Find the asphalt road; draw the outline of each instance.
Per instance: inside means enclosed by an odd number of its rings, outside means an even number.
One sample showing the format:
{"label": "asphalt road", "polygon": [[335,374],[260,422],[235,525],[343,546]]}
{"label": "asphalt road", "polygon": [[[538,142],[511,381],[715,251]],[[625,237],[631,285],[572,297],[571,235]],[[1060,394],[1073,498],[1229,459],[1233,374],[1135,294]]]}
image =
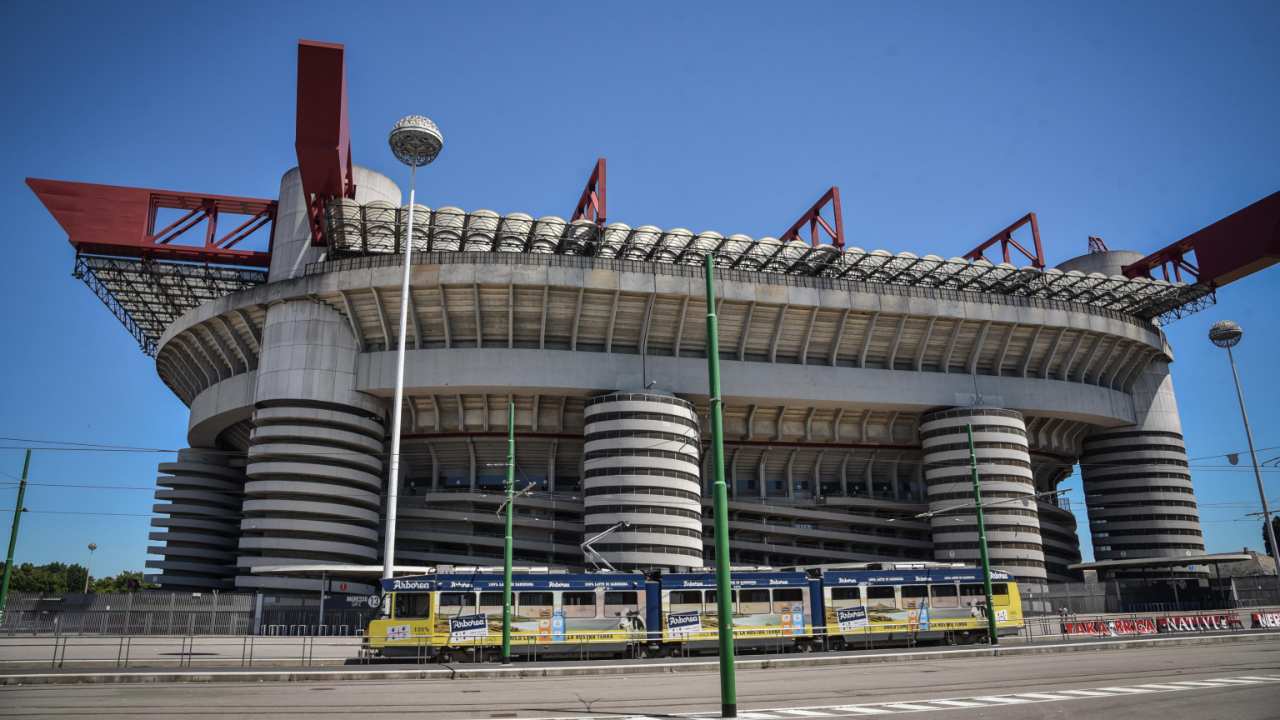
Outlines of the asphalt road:
{"label": "asphalt road", "polygon": [[[1272,720],[1280,716],[1280,642],[1137,649],[888,664],[741,671],[738,675],[739,705],[743,720],[778,720],[782,718],[837,718],[927,714],[960,720],[1053,718],[1196,719]],[[487,680],[314,683],[11,686],[0,688],[0,717],[116,718],[313,718],[348,715],[366,720],[409,716],[431,720],[510,718],[664,718],[715,717],[718,705],[716,673],[689,672],[680,674]]]}

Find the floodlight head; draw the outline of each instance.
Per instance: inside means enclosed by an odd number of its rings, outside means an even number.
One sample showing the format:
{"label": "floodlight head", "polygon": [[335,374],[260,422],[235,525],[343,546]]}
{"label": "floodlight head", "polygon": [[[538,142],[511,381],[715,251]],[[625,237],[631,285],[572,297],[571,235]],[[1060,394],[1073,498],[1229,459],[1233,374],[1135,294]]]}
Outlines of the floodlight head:
{"label": "floodlight head", "polygon": [[89,543],[87,547],[91,552],[96,550],[98,546],[94,543]]}
{"label": "floodlight head", "polygon": [[1213,344],[1221,348],[1228,348],[1233,347],[1239,343],[1243,335],[1243,331],[1239,324],[1233,321],[1227,320],[1216,322],[1209,331],[1209,338]]}
{"label": "floodlight head", "polygon": [[389,136],[389,144],[395,157],[403,163],[412,167],[421,167],[434,161],[443,148],[443,135],[432,120],[422,115],[409,115],[398,121],[393,127]]}

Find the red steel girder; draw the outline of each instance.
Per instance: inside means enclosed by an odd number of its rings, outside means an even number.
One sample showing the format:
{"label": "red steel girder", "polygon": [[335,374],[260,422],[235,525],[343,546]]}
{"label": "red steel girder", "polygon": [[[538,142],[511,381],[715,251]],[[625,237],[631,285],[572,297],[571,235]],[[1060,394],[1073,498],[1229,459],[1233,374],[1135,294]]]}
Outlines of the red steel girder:
{"label": "red steel girder", "polygon": [[[1163,279],[1184,282],[1184,274],[1191,276],[1189,281],[1217,288],[1280,262],[1280,192],[1276,192],[1136,262],[1122,268],[1123,275],[1130,278],[1141,277],[1151,278],[1153,270],[1159,267]],[[1188,256],[1194,254],[1195,263],[1191,262]]]}
{"label": "red steel girder", "polygon": [[[799,235],[801,230],[807,223],[809,236],[807,240],[813,248],[822,245],[819,229],[825,232],[831,245],[842,250],[844,246],[844,232],[840,196],[838,186],[832,186],[791,226],[778,239],[784,243],[793,240],[807,241]],[[831,222],[822,216],[822,211],[831,206],[833,217]]]}
{"label": "red steel girder", "polygon": [[[80,252],[122,257],[138,257],[252,267],[269,267],[271,252],[234,249],[236,245],[257,230],[274,222],[277,203],[271,200],[31,178],[27,178],[27,183],[68,235],[69,242]],[[164,228],[157,229],[157,212],[161,209],[187,210],[185,214]],[[243,223],[219,236],[217,226],[220,215],[247,216]],[[187,238],[187,232],[203,222],[206,228],[198,244],[179,244],[178,240]]]}
{"label": "red steel girder", "polygon": [[325,245],[324,226],[324,210],[330,200],[340,197],[355,198],[355,188],[352,159],[343,45],[301,39],[298,45],[296,124],[295,146],[304,194],[308,204],[308,213],[313,245]]}
{"label": "red steel girder", "polygon": [[601,227],[605,226],[607,216],[606,197],[606,158],[600,157],[597,161],[571,216],[570,222],[585,218],[594,222],[597,226]]}
{"label": "red steel girder", "polygon": [[[1025,215],[964,255],[963,259],[974,261],[985,258],[985,251],[998,242],[1001,247],[1003,262],[1012,264],[1010,248],[1014,248],[1026,258],[1031,261],[1032,266],[1043,271],[1045,267],[1044,255],[1040,237],[1037,218],[1034,212],[1030,212]],[[1013,233],[1028,223],[1030,226],[1035,252],[1033,253],[1013,238]]]}

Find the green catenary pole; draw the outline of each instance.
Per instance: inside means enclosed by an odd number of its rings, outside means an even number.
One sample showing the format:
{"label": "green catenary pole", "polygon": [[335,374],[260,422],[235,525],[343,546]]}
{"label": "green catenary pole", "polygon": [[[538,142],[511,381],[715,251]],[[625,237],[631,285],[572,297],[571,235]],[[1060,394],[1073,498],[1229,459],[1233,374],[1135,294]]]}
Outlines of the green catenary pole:
{"label": "green catenary pole", "polygon": [[7,598],[14,561],[14,557],[22,512],[32,450],[28,449],[25,453],[23,468],[17,496],[11,532],[2,580],[0,580],[0,619],[3,618],[4,611],[7,606]]}
{"label": "green catenary pole", "polygon": [[502,664],[511,664],[511,630],[512,590],[514,487],[515,479],[515,406],[512,400],[508,407],[508,436],[505,485],[506,501],[504,548],[503,602],[502,640]]}
{"label": "green catenary pole", "polygon": [[726,485],[723,440],[723,420],[719,370],[718,327],[715,309],[714,270],[714,257],[709,253],[705,258],[707,321],[707,347],[710,417],[712,434],[715,550],[716,562],[718,631],[722,718],[737,718],[736,690],[729,538],[727,519],[728,494]]}
{"label": "green catenary pole", "polygon": [[983,578],[989,638],[990,645],[998,645],[998,637],[990,566],[979,474],[974,443],[972,424],[967,424],[966,429],[967,433],[976,516],[980,556]]}

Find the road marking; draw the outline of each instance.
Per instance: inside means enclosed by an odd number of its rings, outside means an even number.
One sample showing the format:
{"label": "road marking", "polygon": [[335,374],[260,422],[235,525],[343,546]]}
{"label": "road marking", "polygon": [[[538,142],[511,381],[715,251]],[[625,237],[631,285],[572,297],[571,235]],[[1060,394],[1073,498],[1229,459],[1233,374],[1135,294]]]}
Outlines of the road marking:
{"label": "road marking", "polygon": [[746,712],[738,714],[738,717],[742,720],[779,720],[779,716],[761,712]]}
{"label": "road marking", "polygon": [[1012,704],[1027,703],[1032,701],[1023,698],[1007,696],[981,696],[972,698],[977,701],[1001,704]]}
{"label": "road marking", "polygon": [[1148,688],[1154,690],[1168,691],[1177,690],[1181,690],[1188,689],[1177,685],[1167,684],[1142,684],[1135,687]]}
{"label": "road marking", "polygon": [[1102,690],[1069,690],[1055,691],[1062,694],[1077,695],[1083,697],[1106,697],[1113,696],[1113,693],[1101,691]]}
{"label": "road marking", "polygon": [[891,714],[895,711],[876,707],[856,706],[838,706],[831,709],[843,712],[864,715],[870,715]]}
{"label": "road marking", "polygon": [[896,711],[910,712],[927,711],[932,711],[942,709],[935,706],[909,703],[890,703],[882,705],[882,707]]}
{"label": "road marking", "polygon": [[986,703],[977,702],[966,700],[931,700],[930,703],[937,705],[944,705],[961,708],[982,707],[989,707]]}
{"label": "road marking", "polygon": [[1234,684],[1257,684],[1261,680],[1256,680],[1237,678],[1215,678],[1210,681],[1221,683]]}
{"label": "road marking", "polygon": [[1112,692],[1136,694],[1156,692],[1154,690],[1135,687],[1103,687],[1098,689],[1103,691]]}
{"label": "road marking", "polygon": [[792,716],[805,717],[831,717],[830,713],[821,712],[812,710],[802,709],[785,709],[772,711]]}
{"label": "road marking", "polygon": [[1016,697],[1027,698],[1031,698],[1036,700],[1049,701],[1058,701],[1072,699],[1070,696],[1047,693],[1018,693]]}
{"label": "road marking", "polygon": [[1177,681],[1170,684],[1191,687],[1220,687],[1224,686],[1224,683],[1211,681]]}
{"label": "road marking", "polygon": [[1280,676],[1238,676],[1238,679],[1252,680],[1256,680],[1268,682],[1273,682],[1280,681]]}

